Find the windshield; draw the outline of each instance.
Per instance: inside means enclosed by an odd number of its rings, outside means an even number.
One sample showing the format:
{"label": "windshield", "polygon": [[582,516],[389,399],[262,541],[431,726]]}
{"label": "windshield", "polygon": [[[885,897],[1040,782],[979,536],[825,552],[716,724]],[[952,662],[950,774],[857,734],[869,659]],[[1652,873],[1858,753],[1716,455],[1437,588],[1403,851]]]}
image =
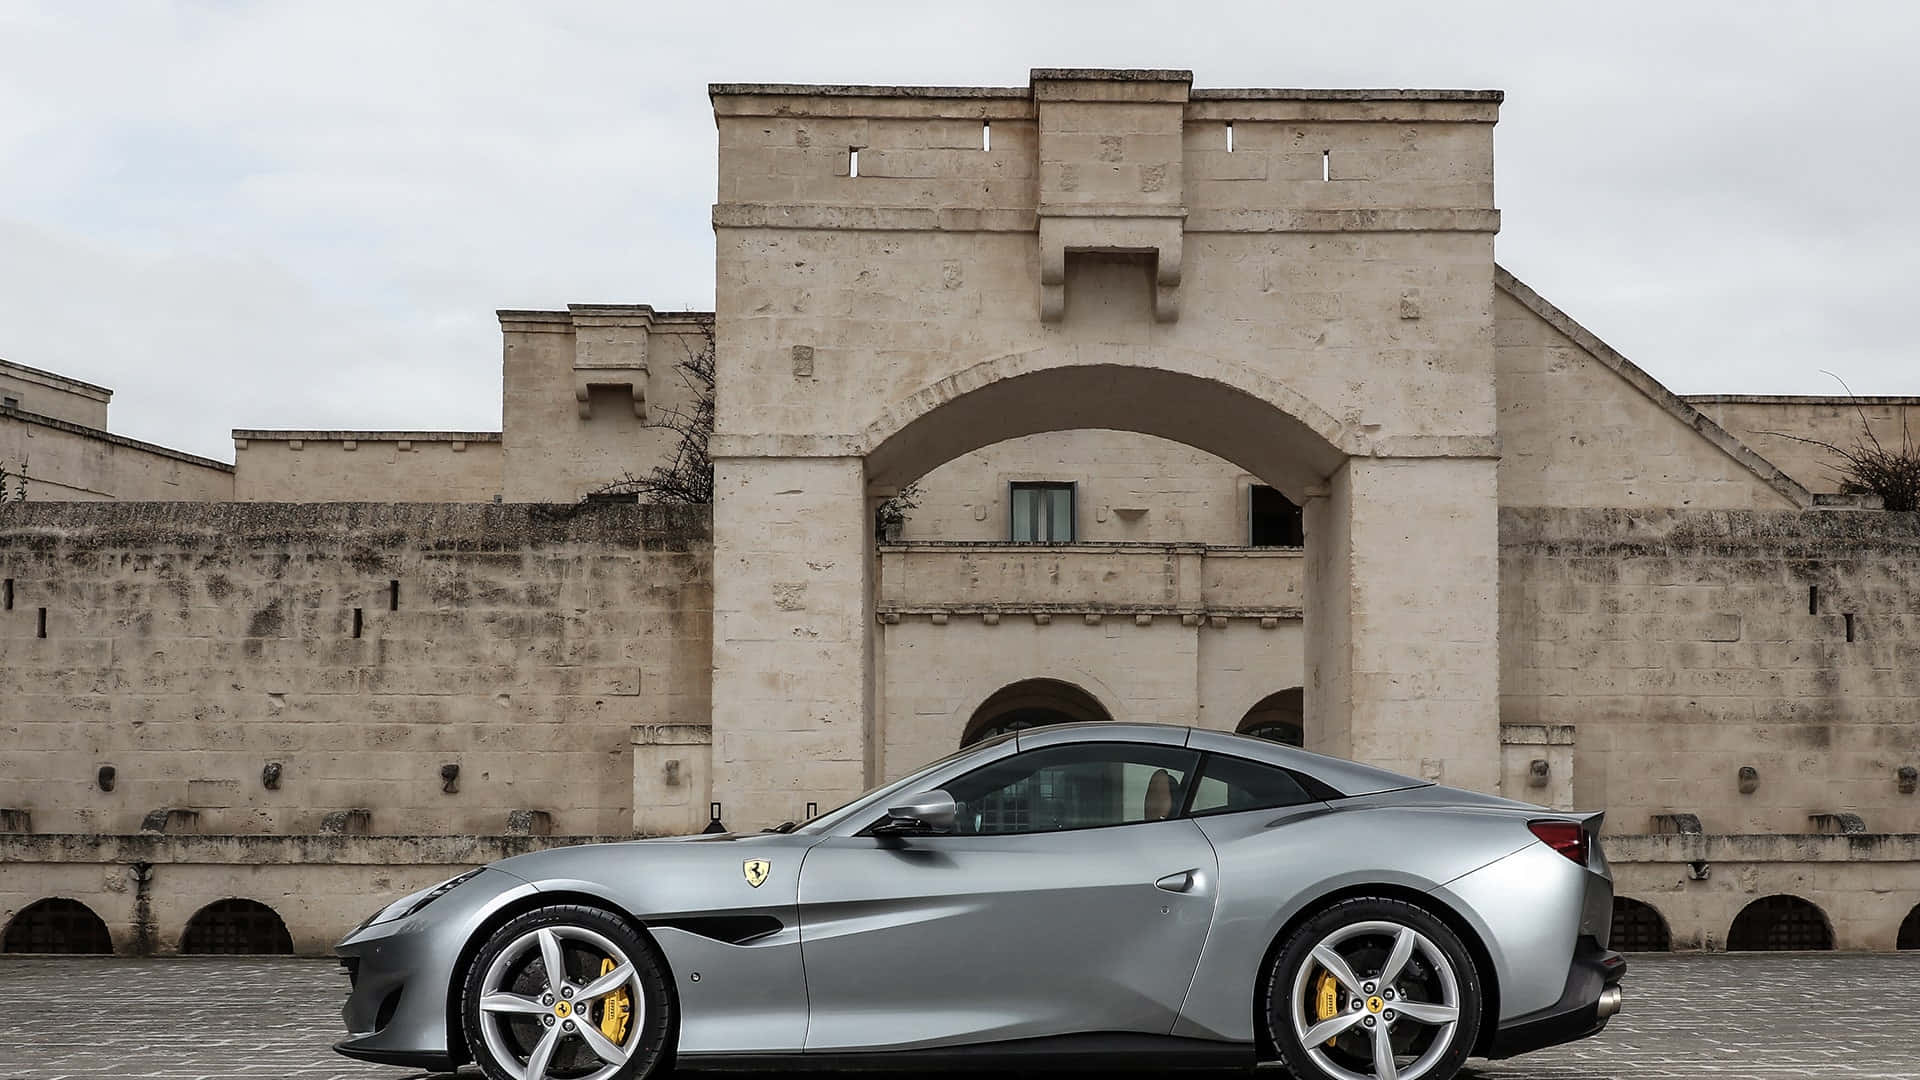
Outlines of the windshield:
{"label": "windshield", "polygon": [[793,829],[794,833],[817,834],[827,832],[847,819],[878,808],[889,798],[911,790],[926,777],[942,770],[957,760],[1016,738],[1017,732],[1008,732],[999,736],[970,745],[925,766],[899,780],[863,794],[848,803],[813,818]]}

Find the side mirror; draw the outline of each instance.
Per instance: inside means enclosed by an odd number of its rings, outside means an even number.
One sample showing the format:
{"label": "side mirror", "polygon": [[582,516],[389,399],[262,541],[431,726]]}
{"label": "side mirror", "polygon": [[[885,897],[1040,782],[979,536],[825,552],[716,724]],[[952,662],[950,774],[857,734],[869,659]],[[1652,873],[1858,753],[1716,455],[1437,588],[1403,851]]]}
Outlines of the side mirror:
{"label": "side mirror", "polygon": [[957,811],[954,799],[945,790],[933,790],[912,796],[897,805],[888,808],[885,819],[875,827],[874,832],[884,834],[921,833],[947,833],[952,831]]}

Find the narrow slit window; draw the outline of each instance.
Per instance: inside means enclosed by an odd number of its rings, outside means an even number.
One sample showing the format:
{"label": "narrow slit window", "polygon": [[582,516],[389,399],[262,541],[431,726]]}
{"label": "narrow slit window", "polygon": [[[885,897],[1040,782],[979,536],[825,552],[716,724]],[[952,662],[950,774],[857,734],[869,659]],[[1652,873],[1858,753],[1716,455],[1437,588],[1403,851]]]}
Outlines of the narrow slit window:
{"label": "narrow slit window", "polygon": [[8,577],[0,587],[0,610],[12,610],[14,606],[14,579]]}
{"label": "narrow slit window", "polygon": [[44,640],[47,636],[47,610],[44,606],[38,609],[37,618],[37,637]]}
{"label": "narrow slit window", "polygon": [[361,639],[363,632],[363,609],[357,607],[353,609],[352,618],[352,637],[356,639]]}
{"label": "narrow slit window", "polygon": [[1225,125],[1225,131],[1226,151],[1230,153],[1234,152],[1234,125],[1232,121],[1228,121]]}
{"label": "narrow slit window", "polygon": [[1845,632],[1845,640],[1850,643],[1855,641],[1855,617],[1853,613],[1843,613]]}
{"label": "narrow slit window", "polygon": [[400,582],[397,580],[390,580],[389,589],[389,611],[398,611],[400,599]]}
{"label": "narrow slit window", "polygon": [[1808,591],[1808,609],[1810,615],[1818,615],[1818,605],[1819,591],[1817,583],[1809,586]]}
{"label": "narrow slit window", "polygon": [[991,130],[990,121],[983,121],[982,128],[982,151],[991,151]]}
{"label": "narrow slit window", "polygon": [[1330,182],[1331,178],[1330,171],[1330,150],[1323,150],[1323,182]]}
{"label": "narrow slit window", "polygon": [[849,178],[857,178],[859,175],[859,148],[855,147],[849,147]]}

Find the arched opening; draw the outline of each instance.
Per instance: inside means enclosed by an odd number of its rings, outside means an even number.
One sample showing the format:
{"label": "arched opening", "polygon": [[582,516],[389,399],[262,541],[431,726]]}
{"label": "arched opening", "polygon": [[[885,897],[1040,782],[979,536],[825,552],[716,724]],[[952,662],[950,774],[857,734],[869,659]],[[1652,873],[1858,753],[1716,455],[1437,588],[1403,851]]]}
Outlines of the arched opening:
{"label": "arched opening", "polygon": [[[1347,455],[1338,445],[1349,438],[1332,417],[1282,385],[1215,364],[1203,357],[1164,355],[1164,367],[1079,362],[1042,350],[981,363],[916,395],[868,428],[867,476],[871,485],[889,489],[913,481],[945,462],[996,443],[1039,433],[1074,430],[1119,430],[1160,437],[1210,453],[1245,469],[1298,504],[1337,471]],[[1226,379],[1258,383],[1262,395]]]}
{"label": "arched opening", "polygon": [[110,933],[102,919],[82,902],[68,898],[48,898],[36,902],[23,909],[10,921],[0,942],[0,953],[79,954],[112,954],[113,948]]}
{"label": "arched opening", "polygon": [[1616,896],[1613,903],[1610,947],[1621,952],[1664,952],[1672,950],[1669,929],[1664,919],[1652,905],[1628,897]]}
{"label": "arched opening", "polygon": [[293,948],[289,932],[278,914],[265,904],[245,898],[228,898],[209,904],[198,911],[189,921],[182,936],[180,950],[184,955],[292,954]]}
{"label": "arched opening", "polygon": [[1899,929],[1896,942],[1896,948],[1902,950],[1920,949],[1920,905],[1916,905],[1904,919]]}
{"label": "arched opening", "polygon": [[1012,731],[1064,723],[1103,721],[1112,719],[1105,708],[1087,692],[1069,683],[1049,678],[1034,678],[1008,685],[987,698],[974,712],[963,732],[960,745],[964,747]]}
{"label": "arched opening", "polygon": [[1237,733],[1297,747],[1304,746],[1304,717],[1303,688],[1292,687],[1269,695],[1250,708],[1237,727]]}
{"label": "arched opening", "polygon": [[1831,950],[1833,946],[1832,932],[1826,916],[1815,904],[1795,896],[1782,894],[1761,898],[1747,905],[1735,918],[1728,932],[1726,949],[1733,951]]}

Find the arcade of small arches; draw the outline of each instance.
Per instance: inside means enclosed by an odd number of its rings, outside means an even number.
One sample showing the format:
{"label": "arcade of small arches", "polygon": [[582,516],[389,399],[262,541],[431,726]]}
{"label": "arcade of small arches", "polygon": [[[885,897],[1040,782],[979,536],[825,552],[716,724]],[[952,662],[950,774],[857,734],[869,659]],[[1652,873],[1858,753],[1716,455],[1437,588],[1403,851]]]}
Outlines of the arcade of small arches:
{"label": "arcade of small arches", "polygon": [[[270,906],[254,900],[235,897],[218,900],[201,907],[188,921],[180,937],[179,952],[184,955],[290,955],[295,950],[284,922]],[[115,950],[107,924],[86,904],[67,897],[51,897],[34,902],[17,913],[0,936],[0,954],[111,955]],[[1834,935],[1827,915],[1816,905],[1799,897],[1780,893],[1751,901],[1735,916],[1724,938],[1725,951],[1825,951],[1834,949]],[[1667,921],[1652,904],[1627,895],[1614,900],[1610,945],[1621,952],[1666,952],[1674,949]],[[1920,904],[1906,914],[1896,933],[1897,950],[1920,950]],[[998,715],[1009,716],[1032,705],[1019,705]],[[1009,696],[1007,700],[1030,702],[1037,698]],[[1022,691],[1027,696],[1045,690]]]}
{"label": "arcade of small arches", "polygon": [[[959,745],[963,747],[1013,731],[1056,724],[1109,721],[1113,718],[1094,696],[1070,682],[1051,678],[1031,678],[1007,685],[991,695],[978,706],[963,729]],[[1290,687],[1270,694],[1249,708],[1234,728],[1238,733],[1298,747],[1303,745],[1303,692],[1301,687]]]}
{"label": "arcade of small arches", "polygon": [[[178,950],[181,955],[290,955],[295,951],[290,933],[280,915],[269,906],[253,899],[229,897],[204,905],[190,917],[181,933]],[[65,896],[38,900],[19,911],[0,935],[0,954],[113,954],[114,944],[106,922],[83,902]]]}

